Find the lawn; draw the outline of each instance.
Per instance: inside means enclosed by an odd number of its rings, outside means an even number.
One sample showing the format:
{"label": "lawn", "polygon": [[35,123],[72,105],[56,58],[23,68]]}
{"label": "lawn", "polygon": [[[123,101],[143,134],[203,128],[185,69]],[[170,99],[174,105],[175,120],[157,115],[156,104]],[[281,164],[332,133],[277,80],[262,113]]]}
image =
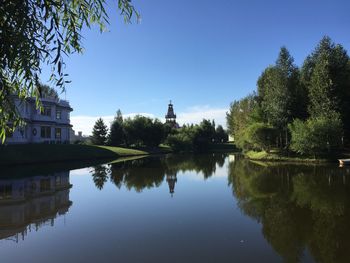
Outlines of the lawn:
{"label": "lawn", "polygon": [[135,156],[146,155],[156,153],[163,153],[167,150],[161,147],[153,150],[141,150],[118,147],[87,145],[79,145],[61,144],[63,145],[55,144],[29,144],[25,145],[12,145],[0,146],[0,165],[30,164],[43,163],[47,163],[69,161],[91,160],[106,159],[116,159],[120,157]]}

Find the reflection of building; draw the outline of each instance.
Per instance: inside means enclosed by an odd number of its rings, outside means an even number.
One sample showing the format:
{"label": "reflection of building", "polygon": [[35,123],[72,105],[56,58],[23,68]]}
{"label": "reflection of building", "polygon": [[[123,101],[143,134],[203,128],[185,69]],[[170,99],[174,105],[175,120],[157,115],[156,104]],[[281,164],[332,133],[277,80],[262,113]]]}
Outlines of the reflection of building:
{"label": "reflection of building", "polygon": [[49,223],[52,227],[57,216],[64,215],[68,210],[72,203],[69,199],[69,193],[71,186],[69,179],[69,172],[62,172],[47,176],[38,176],[12,180],[0,180],[0,239],[9,238],[14,238],[17,242],[20,234],[23,240],[27,233],[33,229],[37,230],[42,226]]}
{"label": "reflection of building", "polygon": [[169,186],[169,191],[171,195],[172,196],[173,196],[176,182],[177,182],[177,174],[175,173],[173,174],[167,174],[166,176],[166,180]]}
{"label": "reflection of building", "polygon": [[179,128],[179,126],[176,122],[176,114],[174,112],[173,105],[171,101],[170,102],[168,105],[168,110],[166,116],[165,114],[166,123],[170,125],[171,127],[175,128]]}
{"label": "reflection of building", "polygon": [[28,98],[26,101],[22,102],[15,96],[14,101],[19,114],[23,118],[25,125],[16,129],[13,133],[9,133],[6,139],[6,143],[38,143],[45,142],[50,143],[65,142],[69,142],[70,131],[71,127],[70,122],[70,112],[73,110],[70,106],[68,101],[52,97],[41,98],[41,102],[43,107],[41,112],[36,106],[35,98]]}

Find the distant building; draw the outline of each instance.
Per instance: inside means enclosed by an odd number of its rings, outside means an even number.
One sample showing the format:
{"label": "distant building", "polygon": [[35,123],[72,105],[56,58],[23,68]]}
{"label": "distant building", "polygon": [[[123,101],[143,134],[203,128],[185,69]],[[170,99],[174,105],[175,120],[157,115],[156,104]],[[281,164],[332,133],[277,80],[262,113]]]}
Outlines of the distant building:
{"label": "distant building", "polygon": [[165,116],[166,123],[170,125],[171,127],[175,128],[179,128],[179,126],[177,122],[176,121],[176,114],[174,112],[173,105],[171,101],[170,102],[168,105],[168,110],[166,115]]}
{"label": "distant building", "polygon": [[6,143],[10,144],[27,143],[41,143],[45,142],[50,143],[66,143],[70,141],[70,131],[72,126],[70,123],[70,112],[73,110],[70,106],[68,101],[52,97],[41,98],[43,109],[42,111],[36,108],[35,98],[29,98],[23,102],[18,97],[13,97],[15,105],[18,111],[25,123],[25,125],[16,129],[13,133],[7,134],[6,139]]}
{"label": "distant building", "polygon": [[78,131],[77,135],[73,129],[70,129],[70,142],[74,143],[75,142],[80,141],[78,142],[83,142],[87,141],[89,137],[88,136],[84,136],[82,133],[82,131]]}

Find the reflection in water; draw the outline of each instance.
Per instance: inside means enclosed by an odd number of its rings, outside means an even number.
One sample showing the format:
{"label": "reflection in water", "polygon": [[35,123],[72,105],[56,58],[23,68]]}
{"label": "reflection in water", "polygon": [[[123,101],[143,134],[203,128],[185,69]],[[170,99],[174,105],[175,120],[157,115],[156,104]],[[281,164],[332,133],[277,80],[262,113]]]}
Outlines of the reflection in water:
{"label": "reflection in water", "polygon": [[177,182],[177,174],[175,173],[173,174],[167,174],[167,176],[166,180],[169,186],[169,191],[171,195],[172,196],[173,196],[176,182]]}
{"label": "reflection in water", "polygon": [[196,156],[190,155],[171,155],[163,157],[155,157],[143,158],[134,160],[122,161],[106,165],[98,165],[93,167],[90,171],[97,189],[102,189],[108,178],[119,188],[123,185],[129,190],[133,189],[137,192],[142,192],[142,190],[160,186],[166,176],[166,181],[168,184],[171,197],[175,192],[175,185],[177,181],[177,172],[183,172],[181,173],[192,171],[202,174],[205,179],[209,178],[216,171],[216,167],[223,167],[227,155],[223,154],[214,154],[210,155],[200,155]]}
{"label": "reflection in water", "polygon": [[[275,262],[282,258],[286,262],[349,262],[350,244],[350,168],[340,169],[334,165],[314,166],[273,164],[250,162],[238,156],[228,156],[221,154],[208,155],[174,155],[137,159],[126,161],[118,160],[109,164],[96,165],[90,168],[79,170],[80,177],[72,174],[69,179],[69,172],[54,172],[46,170],[33,176],[8,178],[0,177],[0,239],[9,239],[17,241],[26,237],[28,231],[35,230],[46,224],[56,225],[48,232],[40,230],[34,238],[27,238],[19,245],[9,242],[1,242],[1,262],[18,262],[28,255],[36,262],[111,262],[204,262],[247,262]],[[57,217],[68,212],[71,206],[70,195],[70,180],[75,186],[71,196],[75,204],[74,213],[70,212],[69,225],[57,224]],[[164,192],[172,196],[176,193],[178,198],[163,198]],[[212,175],[217,180],[208,180]]]}
{"label": "reflection in water", "polygon": [[350,186],[347,182],[349,175],[349,169],[343,169],[326,166],[266,165],[255,164],[244,160],[230,163],[229,180],[234,194],[243,213],[247,215],[261,223],[264,236],[274,249],[278,253],[283,257],[286,262],[300,262],[305,251],[309,251],[317,262],[349,262],[350,234],[349,228],[350,216]]}
{"label": "reflection in water", "polygon": [[39,228],[47,224],[54,226],[54,221],[57,216],[65,215],[72,203],[69,199],[69,190],[72,186],[69,182],[69,171],[52,174],[48,176],[37,176],[26,178],[8,180],[0,179],[0,239],[10,239],[18,242],[21,236],[23,240],[27,233],[33,230],[38,231]]}

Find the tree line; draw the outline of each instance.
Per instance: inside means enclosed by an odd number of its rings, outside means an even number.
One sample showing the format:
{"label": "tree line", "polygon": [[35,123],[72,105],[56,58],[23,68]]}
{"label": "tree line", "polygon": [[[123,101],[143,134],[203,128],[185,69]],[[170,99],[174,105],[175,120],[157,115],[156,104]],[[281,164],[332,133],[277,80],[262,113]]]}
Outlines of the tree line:
{"label": "tree line", "polygon": [[257,81],[257,91],[239,100],[232,102],[227,117],[228,132],[233,136],[238,147],[244,150],[263,150],[268,151],[276,147],[283,151],[292,151],[305,155],[318,155],[338,150],[349,142],[350,134],[350,64],[347,52],[342,45],[334,43],[329,37],[325,36],[310,55],[308,55],[300,68],[295,65],[292,57],[286,47],[282,47],[275,64],[266,68]]}
{"label": "tree line", "polygon": [[185,125],[180,128],[176,128],[170,123],[163,123],[157,119],[153,119],[145,116],[138,115],[132,118],[128,118],[124,119],[120,110],[118,110],[116,115],[109,128],[107,126],[101,118],[96,121],[92,131],[91,144],[102,145],[134,147],[146,147],[153,148],[157,147],[162,143],[169,145],[175,151],[182,152],[197,152],[206,151],[210,148],[212,144],[228,142],[228,134],[221,125],[216,126],[214,121],[207,120],[203,119],[202,123],[195,125]]}

